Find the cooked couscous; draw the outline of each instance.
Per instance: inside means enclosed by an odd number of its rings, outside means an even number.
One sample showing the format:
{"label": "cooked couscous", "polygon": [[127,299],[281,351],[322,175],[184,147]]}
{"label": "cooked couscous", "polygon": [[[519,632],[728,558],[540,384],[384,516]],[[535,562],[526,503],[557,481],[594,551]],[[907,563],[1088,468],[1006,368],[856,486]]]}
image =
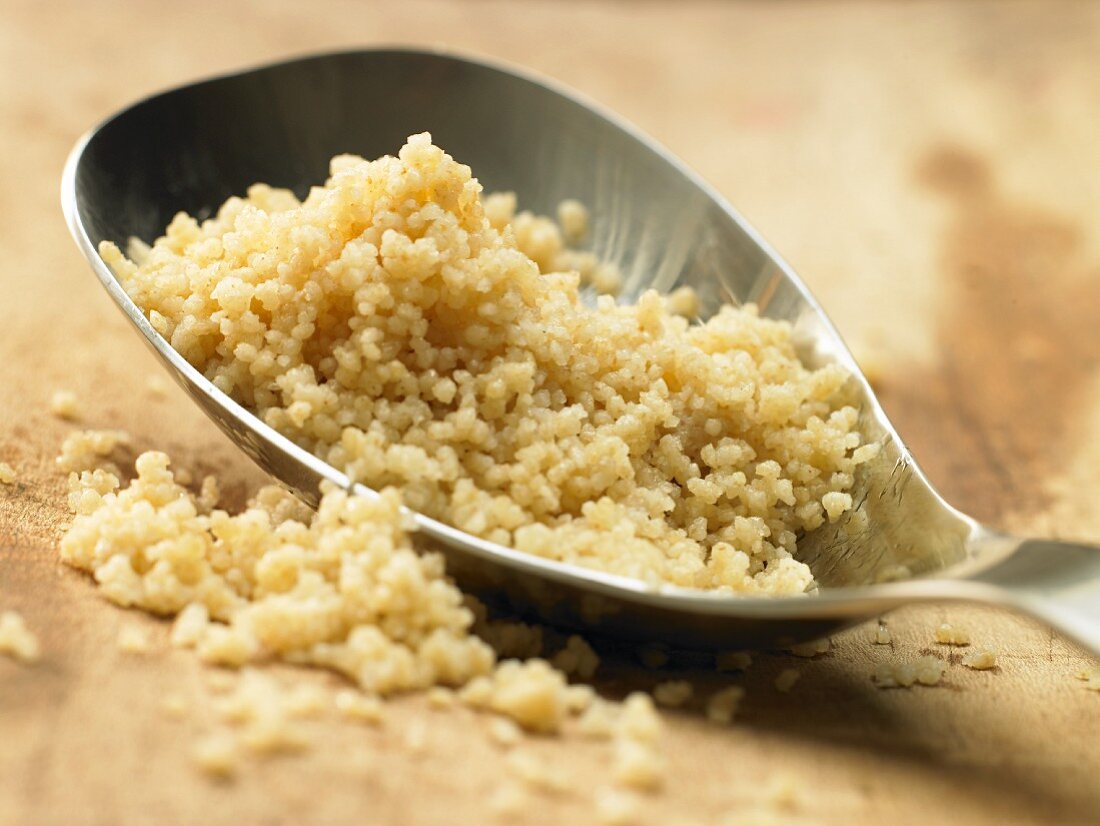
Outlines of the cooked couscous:
{"label": "cooked couscous", "polygon": [[[134,481],[119,491],[117,482],[88,499],[61,543],[64,561],[91,572],[107,598],[119,604],[175,616],[170,636],[173,645],[194,649],[208,663],[246,667],[236,682],[214,671],[209,688],[226,696],[215,704],[223,721],[239,727],[239,736],[213,735],[196,746],[196,765],[212,774],[230,776],[235,772],[239,745],[258,753],[301,749],[308,743],[293,718],[319,713],[330,703],[317,691],[282,692],[268,676],[246,665],[272,658],[333,668],[357,682],[361,690],[340,689],[331,704],[343,716],[373,724],[383,719],[380,695],[425,688],[434,707],[445,707],[459,700],[508,719],[492,726],[489,734],[504,745],[520,742],[520,727],[539,733],[559,733],[570,718],[577,718],[577,733],[611,740],[613,778],[622,785],[655,789],[663,776],[659,720],[648,695],[632,694],[621,706],[599,699],[588,685],[570,685],[562,672],[543,659],[503,660],[473,629],[527,654],[541,650],[543,640],[525,623],[489,620],[480,604],[474,610],[444,574],[440,556],[416,553],[407,537],[397,491],[387,490],[377,499],[328,490],[315,514],[283,494],[264,488],[239,516],[201,506],[198,496],[177,484],[164,454],[152,452],[138,456]],[[575,674],[592,676],[599,657],[581,638],[573,636],[553,658]],[[98,483],[97,469],[69,476],[74,488]],[[132,649],[128,625],[119,644]],[[457,695],[443,687],[460,687]]]}
{"label": "cooked couscous", "polygon": [[997,652],[989,648],[980,648],[969,653],[961,659],[962,665],[973,670],[989,670],[997,667],[998,662],[997,657]]}
{"label": "cooked couscous", "polygon": [[961,646],[969,646],[971,641],[969,632],[965,629],[948,623],[942,623],[935,631],[934,636],[935,642],[942,645]]}
{"label": "cooked couscous", "polygon": [[774,686],[779,692],[784,693],[790,692],[801,677],[801,672],[797,669],[789,668],[781,671],[777,676],[774,682]]}
{"label": "cooked couscous", "polygon": [[[328,182],[300,202],[289,192],[257,184],[202,224],[181,213],[151,247],[132,243],[129,259],[108,243],[101,252],[157,331],[215,384],[281,432],[373,488],[399,487],[407,505],[476,535],[535,554],[660,583],[760,594],[801,594],[813,583],[809,568],[794,558],[796,536],[850,510],[853,473],[877,451],[857,430],[858,411],[845,400],[846,373],[836,365],[808,370],[796,356],[788,324],[760,318],[753,307],[725,307],[705,323],[694,324],[672,311],[693,309],[693,297],[681,291],[673,300],[649,291],[628,305],[603,296],[593,308],[580,298],[580,269],[593,281],[593,262],[568,252],[555,222],[516,212],[514,197],[484,198],[470,171],[418,134],[393,158],[335,157]],[[564,204],[559,216],[571,238],[583,234],[589,220],[577,204]]]}
{"label": "cooked couscous", "polygon": [[723,652],[716,655],[715,660],[716,669],[723,672],[734,671],[743,671],[748,669],[752,664],[752,656],[749,652],[743,651],[735,651],[733,652]]}
{"label": "cooked couscous", "polygon": [[664,726],[649,695],[635,691],[624,700],[614,727],[612,743],[613,752],[612,773],[614,779],[623,785],[650,791],[658,789],[663,783],[665,772],[665,761],[660,746]]}
{"label": "cooked couscous", "polygon": [[714,693],[708,700],[705,709],[705,713],[709,720],[722,724],[727,724],[731,723],[745,694],[744,689],[739,686],[732,686]]}
{"label": "cooked couscous", "polygon": [[64,390],[58,390],[52,394],[50,402],[50,408],[52,413],[62,419],[75,419],[79,412],[79,405],[77,397],[72,391]]}
{"label": "cooked couscous", "polygon": [[820,639],[794,645],[789,648],[788,652],[795,656],[803,658],[813,658],[828,653],[831,649],[831,639],[827,637]]}
{"label": "cooked couscous", "polygon": [[[265,488],[235,517],[218,509],[214,479],[192,494],[160,453],[143,453],[127,488],[111,456],[127,437],[111,430],[71,433],[57,461],[68,478],[75,522],[61,543],[63,559],[93,574],[107,598],[176,618],[169,638],[212,664],[240,667],[274,657],[336,669],[359,685],[336,693],[333,708],[346,717],[376,724],[383,718],[381,695],[427,688],[437,708],[461,701],[499,714],[489,736],[514,750],[523,732],[557,733],[574,717],[577,734],[610,741],[612,778],[620,785],[651,792],[664,781],[661,722],[648,694],[611,704],[565,677],[591,678],[600,659],[580,636],[543,660],[543,629],[517,622],[493,622],[446,578],[441,557],[412,549],[400,503],[523,551],[647,580],[748,594],[797,594],[813,587],[809,568],[794,558],[796,536],[850,511],[853,474],[878,448],[862,441],[840,368],[807,369],[797,358],[788,325],[759,318],[754,309],[726,307],[708,321],[692,324],[699,302],[689,289],[619,305],[605,295],[592,306],[581,301],[581,284],[614,293],[621,283],[618,271],[566,246],[586,236],[590,218],[581,203],[563,202],[556,222],[517,210],[513,195],[482,196],[476,179],[423,136],[414,136],[395,159],[335,158],[330,180],[302,200],[259,184],[202,225],[181,214],[152,247],[132,243],[130,261],[108,244],[102,251],[156,329],[216,384],[276,428],[358,480],[383,491],[378,500],[327,489],[316,515],[276,488]],[[217,707],[227,726],[196,746],[196,764],[213,775],[232,776],[242,746],[253,752],[295,750],[307,742],[293,719],[322,711],[325,697],[285,695],[265,676],[248,669]],[[528,752],[512,750],[508,765],[527,786],[553,792],[562,782]],[[706,714],[730,723],[744,692],[734,685],[709,697]],[[675,680],[657,687],[660,701],[677,706],[691,698],[691,684]],[[716,662],[723,669],[747,668],[749,655],[733,652]],[[427,728],[405,731],[410,750],[426,748]],[[652,648],[639,655],[655,668],[667,662],[667,651]],[[798,651],[810,657],[829,648],[826,640]]]}
{"label": "cooked couscous", "polygon": [[390,491],[375,500],[330,490],[309,524],[289,518],[278,522],[264,506],[276,498],[259,497],[237,517],[218,510],[202,515],[194,495],[176,483],[164,454],[150,452],[137,458],[137,477],[126,489],[103,496],[97,509],[77,517],[60,544],[63,560],[93,573],[104,594],[117,604],[178,616],[171,636],[175,644],[193,645],[205,660],[235,666],[277,654],[289,660],[323,665],[346,674],[365,689],[382,694],[445,683],[462,684],[491,670],[495,658],[490,647],[469,632],[473,617],[460,592],[444,577],[441,557],[417,554],[407,539],[396,492]]}
{"label": "cooked couscous", "polygon": [[61,451],[54,461],[61,471],[80,474],[97,470],[104,471],[117,477],[120,475],[115,464],[105,460],[119,447],[129,443],[129,435],[122,431],[114,430],[85,430],[71,432],[63,442]]}
{"label": "cooked couscous", "polygon": [[679,707],[691,699],[694,690],[692,684],[686,680],[670,680],[656,685],[653,690],[654,700],[660,705],[670,707]]}
{"label": "cooked couscous", "polygon": [[934,686],[940,683],[946,671],[947,665],[943,660],[930,655],[926,655],[914,661],[898,663],[880,663],[875,670],[872,678],[878,688],[909,688],[916,684],[927,686]]}
{"label": "cooked couscous", "polygon": [[125,653],[138,654],[144,654],[152,651],[152,644],[149,633],[146,629],[130,625],[126,625],[119,631],[116,644],[119,650]]}
{"label": "cooked couscous", "polygon": [[0,612],[0,654],[6,654],[24,663],[34,663],[40,658],[41,652],[40,646],[37,636],[27,627],[23,618],[19,613],[11,610]]}

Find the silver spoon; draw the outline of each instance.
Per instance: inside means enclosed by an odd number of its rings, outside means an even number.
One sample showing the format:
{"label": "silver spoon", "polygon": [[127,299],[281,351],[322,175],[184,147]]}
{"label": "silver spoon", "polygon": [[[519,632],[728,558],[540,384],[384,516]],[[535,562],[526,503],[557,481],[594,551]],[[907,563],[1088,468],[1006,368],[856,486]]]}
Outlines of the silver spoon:
{"label": "silver spoon", "polygon": [[836,631],[903,604],[924,601],[970,601],[1002,605],[1034,615],[1100,654],[1100,549],[1052,540],[1024,540],[997,533],[951,507],[933,489],[888,420],[834,327],[796,274],[717,193],[667,151],[610,113],[539,77],[491,63],[434,51],[384,49],[307,57],[200,82],[152,96],[109,118],[80,139],[68,159],[62,182],[62,205],[72,235],[104,287],[189,395],[254,460],[306,500],[316,503],[321,479],[348,488],[349,478],[267,426],[211,384],[156,333],[96,252],[99,241],[153,240],[180,209],[204,218],[227,198],[260,181],[304,191],[325,178],[329,157],[345,151],[369,157],[396,152],[408,135],[426,130],[455,157],[470,165],[487,190],[515,190],[521,206],[549,214],[564,197],[581,199],[594,215],[590,246],[601,258],[617,262],[625,276],[625,297],[690,284],[701,294],[704,317],[726,302],[758,304],[765,315],[791,321],[806,363],[838,362],[852,374],[866,437],[881,440],[884,449],[855,482],[856,513],[799,538],[799,551],[821,584],[817,593],[795,598],[746,598],[675,588],[655,588],[634,580],[547,560],[494,544],[417,513],[418,533],[444,552],[452,575],[466,589],[558,623],[614,636],[691,648],[781,647]]}

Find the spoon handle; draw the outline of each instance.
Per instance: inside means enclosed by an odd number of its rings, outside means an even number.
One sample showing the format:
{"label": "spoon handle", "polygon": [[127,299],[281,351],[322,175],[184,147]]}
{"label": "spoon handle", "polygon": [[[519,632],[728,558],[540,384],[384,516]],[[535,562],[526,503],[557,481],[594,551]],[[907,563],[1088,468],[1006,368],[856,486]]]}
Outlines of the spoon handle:
{"label": "spoon handle", "polygon": [[976,581],[996,586],[1003,592],[1007,603],[1040,619],[1062,632],[1100,657],[1100,547],[1057,540],[1035,539],[1023,541],[1014,553],[995,566],[972,578]]}

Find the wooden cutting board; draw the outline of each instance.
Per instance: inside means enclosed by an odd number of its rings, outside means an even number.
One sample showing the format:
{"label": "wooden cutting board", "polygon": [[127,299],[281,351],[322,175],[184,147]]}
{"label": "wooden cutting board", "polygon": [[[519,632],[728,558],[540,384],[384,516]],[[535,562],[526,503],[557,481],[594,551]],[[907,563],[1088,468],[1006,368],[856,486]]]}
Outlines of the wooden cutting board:
{"label": "wooden cutting board", "polygon": [[[31,668],[0,657],[0,823],[491,823],[487,800],[509,770],[472,712],[431,710],[420,697],[397,701],[379,731],[325,719],[312,724],[316,744],[306,754],[248,764],[235,784],[213,784],[190,766],[190,745],[210,725],[205,672],[189,653],[168,649],[163,624],[101,601],[87,578],[58,564],[54,546],[69,517],[53,460],[63,436],[76,426],[125,428],[140,448],[166,449],[180,465],[219,474],[231,499],[240,499],[262,476],[176,390],[157,400],[145,385],[160,370],[96,284],[66,235],[55,195],[65,154],[82,130],[135,97],[194,77],[308,50],[398,42],[447,44],[519,62],[549,73],[622,112],[688,160],[745,212],[805,277],[880,383],[886,406],[941,490],[962,509],[1011,529],[1100,540],[1100,382],[1100,229],[1096,137],[1100,122],[1100,5],[1069,2],[778,3],[488,2],[141,3],[52,4],[7,1],[0,35],[0,226],[0,459],[17,467],[18,481],[0,489],[0,609],[18,609],[41,638],[45,656]],[[758,804],[769,784],[796,779],[795,823],[1099,822],[1100,698],[1072,676],[1092,661],[1044,628],[1001,611],[954,607],[905,610],[888,617],[894,644],[873,647],[868,626],[837,637],[830,653],[813,660],[762,654],[743,678],[683,672],[704,691],[735,682],[748,690],[742,713],[733,727],[715,728],[696,709],[669,715],[667,790],[644,801],[644,823],[710,822]],[[932,630],[948,617],[1003,651],[999,670],[980,674],[952,664],[941,687],[880,692],[869,679],[876,662],[933,651]],[[593,790],[608,773],[604,745],[538,740],[528,747],[570,778],[571,792],[534,795],[520,822],[588,822]],[[608,693],[649,686],[667,675],[620,663],[597,682]],[[118,652],[118,631],[131,625],[152,628],[157,651],[143,656]],[[50,416],[48,400],[56,389],[72,389],[83,404],[78,425]],[[165,718],[159,703],[176,691],[196,709],[180,722]],[[427,725],[427,748],[418,754],[404,742],[412,720]],[[802,680],[786,695],[772,687],[777,672],[799,667]],[[336,686],[332,676],[281,669],[281,678]]]}

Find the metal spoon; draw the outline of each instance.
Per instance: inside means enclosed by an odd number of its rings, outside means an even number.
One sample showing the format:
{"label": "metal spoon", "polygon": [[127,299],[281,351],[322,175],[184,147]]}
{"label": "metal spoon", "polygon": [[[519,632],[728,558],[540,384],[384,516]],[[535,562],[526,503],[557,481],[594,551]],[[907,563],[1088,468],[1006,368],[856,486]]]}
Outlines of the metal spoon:
{"label": "metal spoon", "polygon": [[249,456],[308,501],[316,502],[321,479],[349,487],[348,477],[274,431],[212,385],[155,332],[96,252],[100,240],[155,239],[178,210],[205,217],[228,197],[259,181],[304,191],[325,178],[329,157],[346,151],[370,157],[394,152],[411,133],[429,130],[439,145],[471,167],[488,190],[514,190],[522,206],[549,214],[564,197],[581,199],[594,215],[590,247],[625,273],[625,297],[687,284],[699,291],[706,316],[725,302],[756,302],[765,315],[791,321],[806,363],[838,362],[851,372],[866,436],[884,443],[879,458],[863,468],[854,490],[858,513],[801,537],[798,547],[822,586],[816,593],[796,598],[747,598],[674,588],[656,589],[634,580],[543,559],[485,541],[418,514],[419,536],[445,552],[451,573],[464,588],[563,625],[631,639],[695,648],[786,646],[849,626],[903,604],[921,601],[970,601],[999,604],[1032,614],[1100,654],[1100,549],[1050,540],[1024,540],[999,534],[952,508],[934,491],[887,419],[847,348],[801,280],[720,196],[668,152],[613,115],[541,78],[507,67],[442,52],[384,49],[307,57],[192,84],[147,98],[106,120],[78,141],[66,165],[60,195],[70,231],[104,287],[187,392]]}

